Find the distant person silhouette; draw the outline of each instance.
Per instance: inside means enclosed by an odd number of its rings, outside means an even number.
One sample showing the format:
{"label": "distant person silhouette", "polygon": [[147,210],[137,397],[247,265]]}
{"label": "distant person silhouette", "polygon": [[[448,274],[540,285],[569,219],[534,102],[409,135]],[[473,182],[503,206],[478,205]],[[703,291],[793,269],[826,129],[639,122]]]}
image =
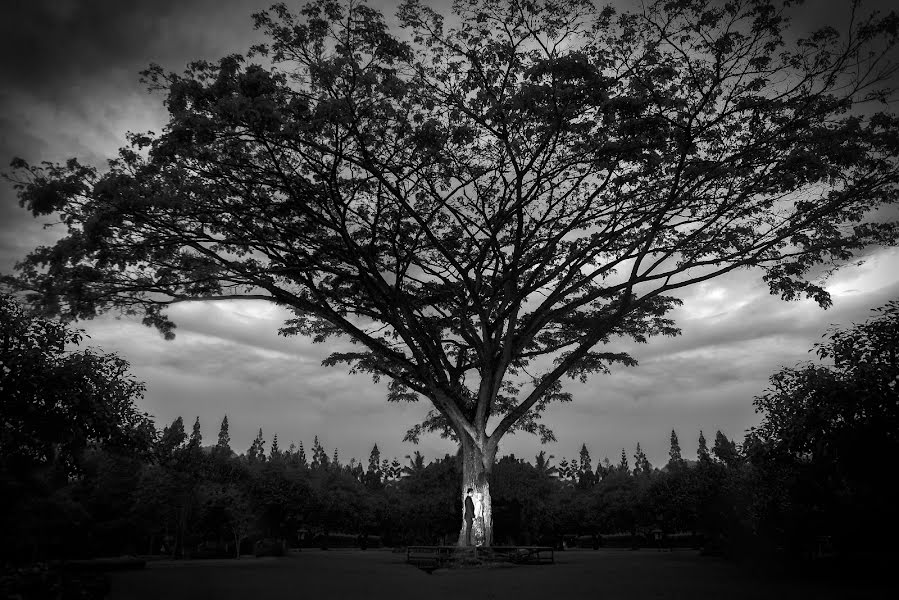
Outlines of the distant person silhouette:
{"label": "distant person silhouette", "polygon": [[466,497],[464,502],[465,508],[464,516],[466,529],[465,542],[466,546],[472,546],[472,531],[474,516],[474,504],[472,498],[473,488],[468,488]]}

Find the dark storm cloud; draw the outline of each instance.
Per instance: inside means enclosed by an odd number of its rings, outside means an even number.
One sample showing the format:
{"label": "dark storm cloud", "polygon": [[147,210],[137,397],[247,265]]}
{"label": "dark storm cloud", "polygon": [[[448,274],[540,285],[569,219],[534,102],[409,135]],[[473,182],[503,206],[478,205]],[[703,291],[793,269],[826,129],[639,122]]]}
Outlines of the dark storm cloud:
{"label": "dark storm cloud", "polygon": [[[164,116],[160,96],[149,96],[139,82],[139,72],[153,62],[179,72],[188,61],[201,58],[214,59],[227,53],[244,51],[256,38],[249,14],[269,5],[266,1],[231,0],[213,1],[142,0],[126,2],[114,0],[17,0],[4,6],[4,16],[0,23],[0,170],[6,171],[12,157],[20,156],[34,163],[43,160],[60,161],[75,155],[88,164],[102,165],[125,142],[124,135],[127,130],[158,129]],[[8,271],[14,262],[39,243],[48,243],[59,234],[45,231],[29,214],[18,208],[10,185],[1,182],[0,195],[0,271]]]}
{"label": "dark storm cloud", "polygon": [[842,33],[846,31],[851,23],[858,23],[870,16],[876,11],[881,16],[893,9],[893,4],[887,0],[863,0],[854,12],[850,0],[806,0],[803,4],[790,11],[792,25],[790,30],[803,37],[809,33],[825,26],[832,26]]}
{"label": "dark storm cloud", "polygon": [[124,2],[117,0],[19,0],[7,8],[0,43],[3,58],[1,74],[5,80],[14,82],[14,86],[65,102],[71,99],[68,93],[75,89],[82,94],[90,83],[106,79],[108,75],[136,77],[136,71],[153,61],[178,69],[186,57],[198,57],[234,50],[233,44],[252,32],[250,14],[269,3],[234,0],[135,0]]}

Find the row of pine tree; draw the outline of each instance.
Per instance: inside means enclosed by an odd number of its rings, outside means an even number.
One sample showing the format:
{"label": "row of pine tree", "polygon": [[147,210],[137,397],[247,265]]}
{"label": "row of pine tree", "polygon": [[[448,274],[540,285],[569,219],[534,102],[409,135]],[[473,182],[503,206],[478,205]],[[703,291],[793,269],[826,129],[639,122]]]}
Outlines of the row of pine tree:
{"label": "row of pine tree", "polygon": [[[382,458],[376,443],[371,450],[366,469],[360,460],[353,458],[345,465],[340,460],[339,449],[335,447],[330,458],[316,435],[313,441],[311,459],[307,458],[303,442],[291,442],[286,449],[281,449],[277,433],[273,436],[269,450],[265,450],[266,442],[261,427],[249,448],[240,457],[250,463],[281,462],[301,468],[318,469],[336,468],[345,470],[360,480],[394,481],[411,470],[425,468],[424,457],[418,452],[406,456],[410,463],[405,466],[396,458]],[[633,454],[634,465],[631,469],[627,450],[622,448],[618,462],[613,464],[608,457],[603,458],[593,470],[591,456],[586,444],[582,444],[578,457],[570,460],[563,456],[556,466],[549,464],[555,457],[542,451],[535,457],[535,468],[560,479],[576,481],[581,485],[591,485],[616,472],[637,475],[650,473],[654,469],[638,441]],[[203,447],[200,419],[196,416],[190,436],[186,434],[183,418],[179,416],[162,431],[159,442],[160,451],[166,455],[185,443],[190,447]],[[739,459],[738,445],[727,437],[718,429],[711,452],[701,429],[698,434],[696,461],[711,461],[712,457],[729,466]],[[229,420],[226,414],[222,420],[215,445],[207,447],[210,451],[232,455]],[[673,429],[670,434],[669,460],[667,465],[689,464],[690,460],[683,458],[678,435]]]}

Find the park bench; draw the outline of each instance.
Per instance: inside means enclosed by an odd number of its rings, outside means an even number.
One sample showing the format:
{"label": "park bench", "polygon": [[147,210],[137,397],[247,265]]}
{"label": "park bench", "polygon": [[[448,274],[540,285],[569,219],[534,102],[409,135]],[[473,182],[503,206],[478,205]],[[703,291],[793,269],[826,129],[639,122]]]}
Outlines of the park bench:
{"label": "park bench", "polygon": [[554,549],[549,546],[494,546],[489,548],[478,548],[478,557],[482,557],[488,560],[501,560],[521,564],[554,564]]}
{"label": "park bench", "polygon": [[406,553],[406,562],[416,566],[425,570],[432,570],[444,565],[453,558],[456,547],[452,546],[408,546]]}
{"label": "park bench", "polygon": [[495,562],[510,562],[520,564],[554,564],[554,548],[547,546],[502,546],[484,547],[432,546],[408,546],[406,552],[406,562],[426,570],[432,570],[469,557],[476,561]]}

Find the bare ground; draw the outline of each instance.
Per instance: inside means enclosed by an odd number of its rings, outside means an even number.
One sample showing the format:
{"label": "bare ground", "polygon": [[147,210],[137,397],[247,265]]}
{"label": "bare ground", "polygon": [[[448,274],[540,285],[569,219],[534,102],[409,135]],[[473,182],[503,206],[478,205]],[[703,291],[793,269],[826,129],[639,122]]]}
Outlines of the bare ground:
{"label": "bare ground", "polygon": [[746,599],[797,599],[898,598],[897,588],[885,589],[863,581],[835,583],[766,578],[721,559],[702,557],[691,551],[670,552],[614,550],[574,550],[556,553],[556,565],[518,566],[441,570],[429,574],[404,563],[405,555],[383,550],[305,550],[284,558],[271,558],[182,562],[170,561],[150,563],[144,570],[110,573],[111,599],[252,600],[274,598],[356,599],[373,600],[382,598],[435,600],[472,598],[478,600],[541,598],[545,599],[638,600],[664,598],[741,600]]}

